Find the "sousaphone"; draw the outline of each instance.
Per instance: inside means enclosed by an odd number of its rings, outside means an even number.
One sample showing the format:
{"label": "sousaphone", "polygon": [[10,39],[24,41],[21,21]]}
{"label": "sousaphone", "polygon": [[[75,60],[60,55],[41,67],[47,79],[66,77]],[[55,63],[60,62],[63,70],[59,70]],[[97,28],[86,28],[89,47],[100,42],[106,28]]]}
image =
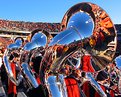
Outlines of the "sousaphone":
{"label": "sousaphone", "polygon": [[[55,56],[52,60],[50,64],[50,68],[45,72],[52,76],[49,76],[48,78],[49,86],[54,85],[53,88],[55,88],[55,89],[50,89],[51,92],[53,97],[55,97],[55,92],[59,95],[63,97],[62,95],[66,95],[65,97],[67,96],[67,91],[64,93],[61,92],[65,89],[65,82],[63,82],[63,88],[60,89],[59,80],[60,79],[59,76],[61,74],[65,76],[65,74],[63,74],[62,70],[65,66],[65,61],[76,52],[79,51],[83,52],[83,54],[87,53],[88,54],[92,57],[92,66],[95,72],[102,70],[113,60],[116,51],[117,43],[117,34],[115,28],[115,27],[108,14],[101,8],[95,4],[87,2],[83,2],[85,3],[79,3],[73,6],[67,11],[62,20],[61,25],[62,28],[60,33],[54,37],[50,43],[49,42],[49,47],[50,47],[47,51],[48,53],[44,56],[49,56],[50,52],[53,51],[55,52]],[[101,89],[99,85],[94,79],[90,73],[86,71],[87,72],[86,76],[90,81],[93,86],[94,86],[101,96],[106,97],[106,96],[102,89]],[[58,89],[57,90],[56,88],[58,87]],[[47,67],[49,67],[48,64]],[[51,77],[51,82],[50,80]]]}
{"label": "sousaphone", "polygon": [[[14,76],[13,72],[10,65],[10,59],[9,61],[11,54],[12,56],[13,51],[14,52],[18,53],[20,48],[22,47],[24,41],[22,37],[19,37],[15,38],[14,42],[9,45],[8,46],[4,53],[3,60],[6,71],[10,80],[16,85],[18,85],[18,82]],[[14,56],[13,55],[13,57],[14,57]]]}

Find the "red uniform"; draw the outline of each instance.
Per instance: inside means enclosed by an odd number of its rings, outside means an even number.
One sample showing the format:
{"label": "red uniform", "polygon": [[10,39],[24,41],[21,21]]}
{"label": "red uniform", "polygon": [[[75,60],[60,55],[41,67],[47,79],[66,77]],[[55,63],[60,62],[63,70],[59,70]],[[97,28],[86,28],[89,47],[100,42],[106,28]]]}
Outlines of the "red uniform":
{"label": "red uniform", "polygon": [[[8,81],[8,94],[15,93],[13,94],[17,94],[16,86],[9,78]],[[16,67],[15,63],[12,62],[10,65],[13,73],[14,78],[16,78]]]}
{"label": "red uniform", "polygon": [[77,81],[73,78],[65,78],[65,81],[67,89],[68,97],[81,97],[80,92],[80,91]]}
{"label": "red uniform", "polygon": [[90,93],[89,88],[90,90],[89,86],[89,82],[85,82],[82,87],[82,89],[84,93],[86,96],[86,97],[90,97]]}
{"label": "red uniform", "polygon": [[[101,97],[97,91],[95,94],[95,97]],[[106,90],[104,86],[100,85],[103,91],[105,92]]]}
{"label": "red uniform", "polygon": [[114,90],[110,90],[110,93],[111,97],[115,97],[115,93]]}
{"label": "red uniform", "polygon": [[91,56],[89,55],[84,55],[82,58],[82,70],[88,72],[94,72],[94,70],[91,64]]}

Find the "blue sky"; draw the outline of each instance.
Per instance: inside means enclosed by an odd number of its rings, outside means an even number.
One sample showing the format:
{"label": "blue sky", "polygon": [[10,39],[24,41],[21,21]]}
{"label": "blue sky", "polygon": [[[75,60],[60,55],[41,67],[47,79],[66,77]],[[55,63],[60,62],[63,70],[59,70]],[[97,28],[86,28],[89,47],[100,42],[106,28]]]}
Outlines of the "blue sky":
{"label": "blue sky", "polygon": [[0,3],[0,19],[15,20],[24,21],[41,22],[50,22],[52,23],[61,22],[62,19],[66,11],[71,7],[76,4],[80,2],[91,2],[96,4],[103,8],[109,15],[114,23],[117,24],[121,24],[121,0],[1,0]]}

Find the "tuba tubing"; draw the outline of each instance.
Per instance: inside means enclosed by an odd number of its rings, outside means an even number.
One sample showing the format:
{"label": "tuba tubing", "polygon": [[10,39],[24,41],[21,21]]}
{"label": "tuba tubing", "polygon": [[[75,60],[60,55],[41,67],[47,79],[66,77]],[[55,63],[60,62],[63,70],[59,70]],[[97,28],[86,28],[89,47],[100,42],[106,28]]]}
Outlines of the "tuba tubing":
{"label": "tuba tubing", "polygon": [[12,70],[8,61],[8,54],[7,56],[8,52],[6,49],[3,57],[3,59],[4,65],[9,78],[10,78],[11,81],[16,85],[18,85],[18,83],[16,79],[14,78]]}
{"label": "tuba tubing", "polygon": [[36,88],[40,85],[37,83],[36,77],[35,79],[34,75],[30,70],[27,63],[22,63],[23,72],[24,72],[31,83],[34,88]]}
{"label": "tuba tubing", "polygon": [[107,97],[107,96],[98,83],[96,82],[91,73],[86,73],[86,76],[90,83],[99,94],[101,97]]}
{"label": "tuba tubing", "polygon": [[67,91],[66,86],[64,80],[64,76],[61,74],[59,74],[55,76],[53,75],[49,76],[47,79],[47,85],[49,92],[50,90],[50,95],[52,95],[52,97],[69,97],[67,95]]}

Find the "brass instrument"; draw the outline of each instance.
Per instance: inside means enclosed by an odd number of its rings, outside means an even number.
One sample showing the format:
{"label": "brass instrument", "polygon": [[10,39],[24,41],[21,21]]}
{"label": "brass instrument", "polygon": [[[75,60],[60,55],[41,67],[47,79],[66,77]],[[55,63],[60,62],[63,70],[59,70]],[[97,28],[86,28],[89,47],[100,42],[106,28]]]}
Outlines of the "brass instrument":
{"label": "brass instrument", "polygon": [[16,77],[15,79],[10,65],[10,61],[9,58],[12,51],[18,51],[18,49],[22,46],[23,42],[22,38],[18,37],[19,38],[16,38],[14,43],[10,44],[7,48],[4,53],[3,60],[7,74],[8,74],[8,76],[12,82],[16,85],[18,85],[18,83],[16,79]]}
{"label": "brass instrument", "polygon": [[[54,71],[59,70],[57,69],[61,66],[56,66],[58,62],[61,64],[65,57],[69,56],[69,53],[71,56],[71,53],[76,51],[80,48],[82,48],[84,49],[91,55],[94,62],[95,63],[93,67],[97,67],[93,69],[95,69],[95,71],[98,71],[104,68],[108,63],[112,61],[115,54],[117,43],[117,36],[115,28],[111,20],[107,14],[103,9],[96,5],[91,3],[79,3],[68,10],[64,16],[62,20],[62,28],[67,28],[61,32],[56,36],[54,37],[49,45],[52,46],[56,45],[54,44],[60,45],[64,45],[70,48],[60,57],[55,60],[51,69]],[[107,18],[108,18],[108,22],[110,25],[110,27],[106,26],[107,22],[106,22],[105,26],[99,23],[103,22],[103,18],[100,18],[103,13],[106,19]],[[91,40],[95,41],[93,42],[95,43],[90,43]],[[101,33],[102,35],[102,36],[100,35]],[[69,39],[70,37],[70,41]],[[102,43],[103,41],[103,45]],[[59,67],[57,68],[55,67]],[[97,22],[98,21],[100,22]],[[100,43],[97,43],[98,42]]]}
{"label": "brass instrument", "polygon": [[[76,76],[71,72],[74,70],[78,70],[85,72],[86,76],[83,76],[85,80],[81,83],[83,84],[85,81],[89,81],[91,84],[95,89],[102,97],[106,97],[106,95],[102,89],[99,85],[95,80],[90,72],[91,71],[84,71],[80,69],[80,68],[81,64],[80,64],[82,56],[87,54],[91,56],[92,61],[91,65],[94,70],[94,72],[97,72],[102,70],[114,59],[116,50],[117,50],[117,35],[115,27],[113,23],[107,13],[101,8],[97,5],[92,3],[86,2],[82,2],[84,3],[79,3],[71,7],[65,14],[62,20],[61,25],[61,32],[54,37],[48,32],[44,30],[40,29],[33,30],[31,34],[30,33],[30,38],[26,44],[22,45],[20,40],[15,41],[15,43],[9,45],[8,48],[3,57],[7,73],[8,73],[10,79],[17,85],[17,82],[13,76],[8,60],[8,50],[22,48],[20,60],[21,59],[20,63],[21,65],[22,71],[26,76],[29,82],[32,86],[32,88],[36,88],[35,89],[39,87],[39,85],[31,69],[31,67],[29,63],[31,60],[33,56],[41,56],[42,59],[40,63],[40,67],[39,74],[41,82],[41,85],[45,86],[48,90],[49,94],[50,97],[68,97],[68,93],[65,81],[65,79],[70,75]],[[77,57],[73,56],[77,53],[79,56]],[[40,47],[42,51],[37,51]],[[75,61],[73,64],[72,60],[76,60],[76,64]],[[66,65],[70,68],[67,70]],[[33,49],[33,52],[31,56],[30,53],[32,52]],[[78,75],[82,77],[81,73]],[[69,58],[73,58],[72,59],[71,61]],[[69,62],[69,64],[66,63]]]}
{"label": "brass instrument", "polygon": [[[48,45],[46,45],[52,36],[46,31],[45,30],[41,31],[41,29],[37,29],[33,31],[32,31],[31,35],[30,42],[26,43],[23,48],[24,52],[23,50],[23,53],[21,57],[22,61],[21,60],[21,65],[25,74],[34,88],[37,88],[39,85],[33,73],[32,74],[32,70],[30,68],[31,66],[29,64],[30,59],[31,61],[32,54],[30,57],[29,54],[30,52],[35,49],[36,51],[38,47],[39,48],[43,48],[43,49]],[[39,55],[42,56],[41,53],[42,52],[37,52],[41,54]],[[35,55],[35,52],[34,53]]]}
{"label": "brass instrument", "polygon": [[[54,77],[55,75],[58,76],[58,74],[63,74],[63,72],[61,72],[61,69],[65,67],[64,62],[77,51],[83,50],[84,51],[92,57],[93,64],[92,65],[95,71],[96,72],[101,70],[105,68],[113,59],[116,51],[117,41],[117,34],[115,28],[115,27],[107,13],[101,8],[95,4],[89,3],[90,2],[86,2],[82,3],[79,3],[73,6],[67,11],[62,20],[61,26],[62,24],[62,30],[59,34],[55,36],[49,44],[49,49],[47,49],[45,54],[43,60],[46,60],[46,65],[48,67],[46,71],[45,72],[50,75]],[[96,81],[93,80],[90,73],[87,73],[87,74],[91,80],[90,82],[92,83],[98,93],[102,96],[106,96],[105,94]],[[48,61],[45,59],[49,57],[51,54],[53,52],[55,52],[54,56],[56,57],[52,58],[49,59],[51,59],[50,63],[47,63]],[[50,91],[52,92],[56,91],[50,88],[49,86]],[[43,68],[40,68],[40,72],[41,70]],[[58,82],[56,84],[60,82],[58,80]],[[65,94],[67,94],[66,91]],[[60,97],[62,95],[58,96]]]}

